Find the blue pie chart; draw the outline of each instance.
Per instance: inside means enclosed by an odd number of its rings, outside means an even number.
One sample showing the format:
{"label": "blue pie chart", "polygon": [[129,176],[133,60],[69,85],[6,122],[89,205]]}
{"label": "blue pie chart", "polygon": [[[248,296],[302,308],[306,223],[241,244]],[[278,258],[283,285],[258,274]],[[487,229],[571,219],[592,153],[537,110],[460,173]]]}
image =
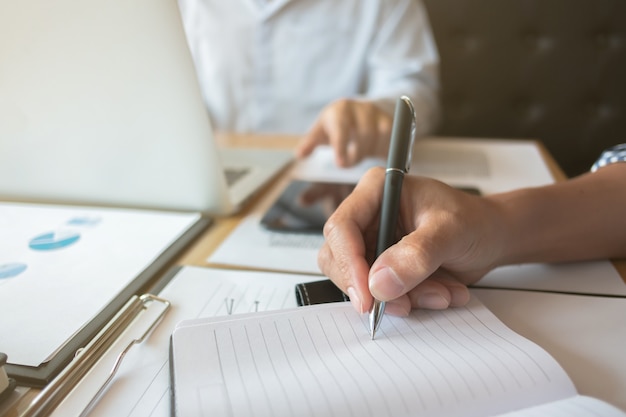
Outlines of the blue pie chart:
{"label": "blue pie chart", "polygon": [[15,277],[27,269],[27,265],[22,263],[9,263],[5,264],[0,264],[0,279],[9,278]]}
{"label": "blue pie chart", "polygon": [[53,232],[48,232],[37,236],[30,240],[29,247],[34,250],[43,251],[54,250],[64,248],[73,244],[80,239],[80,234],[73,231],[55,231]]}

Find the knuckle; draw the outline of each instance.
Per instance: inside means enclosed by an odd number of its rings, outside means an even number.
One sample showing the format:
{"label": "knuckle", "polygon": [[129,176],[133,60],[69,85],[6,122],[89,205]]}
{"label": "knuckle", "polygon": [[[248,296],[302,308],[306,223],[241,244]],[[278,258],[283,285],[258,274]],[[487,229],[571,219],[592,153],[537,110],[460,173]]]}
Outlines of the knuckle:
{"label": "knuckle", "polygon": [[329,243],[334,241],[334,237],[338,228],[338,223],[337,216],[336,212],[331,215],[325,223],[323,227],[323,235],[327,243],[323,244],[325,248]]}
{"label": "knuckle", "polygon": [[330,250],[326,244],[324,244],[320,249],[317,255],[317,261],[319,268],[320,266],[321,271],[327,275],[329,275],[325,273],[330,269],[328,267],[330,262],[332,258],[330,255]]}

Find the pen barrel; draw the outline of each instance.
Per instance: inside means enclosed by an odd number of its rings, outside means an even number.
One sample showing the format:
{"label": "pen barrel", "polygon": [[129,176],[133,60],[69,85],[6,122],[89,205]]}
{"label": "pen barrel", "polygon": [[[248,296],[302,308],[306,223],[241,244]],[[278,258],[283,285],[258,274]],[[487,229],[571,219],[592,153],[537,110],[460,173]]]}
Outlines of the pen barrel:
{"label": "pen barrel", "polygon": [[[390,141],[390,146],[384,184],[376,250],[376,258],[392,245],[396,243],[402,186],[404,175],[408,170],[410,165],[414,135],[414,126],[415,118],[413,105],[408,97],[403,96],[397,101]],[[373,308],[370,313],[370,328],[372,340],[374,339],[376,331],[384,313],[385,303],[375,299]]]}
{"label": "pen barrel", "polygon": [[376,258],[389,247],[396,242],[398,218],[402,186],[404,175],[402,172],[395,170],[387,170],[385,177],[385,183],[384,187],[377,244],[376,251]]}
{"label": "pen barrel", "polygon": [[403,97],[397,100],[392,130],[383,192],[376,252],[376,258],[390,246],[396,243],[396,235],[399,212],[401,192],[404,175],[409,169],[412,141],[412,130],[414,119],[414,111],[407,98]]}

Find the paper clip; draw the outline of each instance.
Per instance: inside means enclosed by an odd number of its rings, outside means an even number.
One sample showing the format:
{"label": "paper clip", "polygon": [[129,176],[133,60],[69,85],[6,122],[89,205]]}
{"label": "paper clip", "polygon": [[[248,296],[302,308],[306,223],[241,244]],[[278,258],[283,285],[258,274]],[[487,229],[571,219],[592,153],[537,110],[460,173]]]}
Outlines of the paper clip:
{"label": "paper clip", "polygon": [[133,296],[125,305],[99,333],[92,341],[83,348],[78,350],[72,362],[52,381],[38,394],[26,410],[19,417],[36,417],[48,415],[58,406],[65,397],[103,355],[137,316],[155,301],[163,304],[163,309],[141,336],[132,340],[121,352],[117,357],[113,367],[107,378],[80,415],[85,416],[96,403],[115,375],[126,354],[131,347],[144,341],[147,336],[159,323],[171,306],[170,302],[162,298],[149,294],[139,296]]}

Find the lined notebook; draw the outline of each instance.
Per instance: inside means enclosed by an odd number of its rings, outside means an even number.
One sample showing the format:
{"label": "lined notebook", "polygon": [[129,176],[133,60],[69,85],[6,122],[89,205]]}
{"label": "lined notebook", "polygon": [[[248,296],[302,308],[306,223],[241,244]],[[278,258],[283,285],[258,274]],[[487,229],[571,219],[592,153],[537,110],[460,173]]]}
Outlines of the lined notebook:
{"label": "lined notebook", "polygon": [[508,328],[477,300],[473,299],[466,307],[439,311],[414,310],[407,318],[385,316],[375,340],[370,339],[367,316],[357,314],[349,303],[324,304],[279,311],[182,322],[174,331],[171,342],[172,414],[181,417],[201,415],[222,416],[474,416],[499,415],[517,411],[511,415],[626,416],[623,412],[599,400],[580,396],[565,372],[546,351]]}

